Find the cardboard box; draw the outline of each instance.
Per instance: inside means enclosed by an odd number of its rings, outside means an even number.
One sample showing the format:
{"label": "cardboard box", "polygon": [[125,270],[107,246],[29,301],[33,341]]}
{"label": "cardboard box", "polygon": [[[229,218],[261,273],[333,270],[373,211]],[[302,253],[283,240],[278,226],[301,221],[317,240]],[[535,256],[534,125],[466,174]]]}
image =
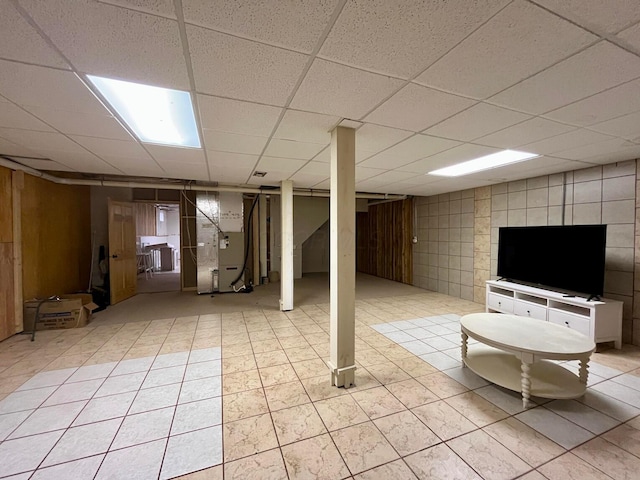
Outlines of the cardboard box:
{"label": "cardboard box", "polygon": [[[86,326],[91,320],[91,313],[99,306],[92,302],[92,294],[67,294],[60,297],[60,300],[52,301],[47,301],[41,304],[39,312],[39,318],[36,330],[62,329],[82,327]],[[33,331],[33,326],[38,305],[41,300],[31,300],[24,303],[24,331],[29,332]]]}

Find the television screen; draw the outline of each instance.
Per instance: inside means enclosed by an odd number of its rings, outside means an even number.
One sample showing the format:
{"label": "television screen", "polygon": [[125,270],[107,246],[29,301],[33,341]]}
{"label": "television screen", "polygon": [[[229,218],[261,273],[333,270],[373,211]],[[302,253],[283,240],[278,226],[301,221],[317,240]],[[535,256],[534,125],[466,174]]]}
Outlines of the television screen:
{"label": "television screen", "polygon": [[500,227],[497,276],[510,280],[599,296],[603,294],[604,284],[606,233],[606,225],[578,225],[572,226]]}

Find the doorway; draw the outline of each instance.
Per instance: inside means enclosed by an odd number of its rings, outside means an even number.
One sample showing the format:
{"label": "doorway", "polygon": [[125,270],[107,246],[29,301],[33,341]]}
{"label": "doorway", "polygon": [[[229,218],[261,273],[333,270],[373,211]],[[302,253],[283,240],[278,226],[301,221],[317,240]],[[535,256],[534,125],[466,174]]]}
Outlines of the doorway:
{"label": "doorway", "polygon": [[137,227],[136,241],[137,263],[137,293],[152,293],[177,291],[181,290],[180,263],[180,217],[179,204],[170,202],[162,203],[138,203],[136,223]]}

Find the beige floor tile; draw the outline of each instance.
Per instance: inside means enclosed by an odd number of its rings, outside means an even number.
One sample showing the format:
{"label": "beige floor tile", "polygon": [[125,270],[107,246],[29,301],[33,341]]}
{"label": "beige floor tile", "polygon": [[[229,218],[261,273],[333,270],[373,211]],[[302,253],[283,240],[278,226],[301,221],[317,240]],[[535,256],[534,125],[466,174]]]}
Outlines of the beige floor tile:
{"label": "beige floor tile", "polygon": [[224,353],[225,350],[223,346],[222,352],[223,352],[222,366],[222,370],[223,374],[234,373],[250,370],[257,369],[257,367],[254,356],[252,353],[236,356],[225,358]]}
{"label": "beige floor tile", "polygon": [[223,465],[219,465],[214,467],[202,470],[182,476],[176,478],[173,480],[223,480]]}
{"label": "beige floor tile", "polygon": [[255,358],[258,368],[262,368],[271,367],[279,365],[289,364],[289,359],[286,354],[284,350],[276,350],[271,352],[259,353],[255,354]]}
{"label": "beige floor tile", "polygon": [[269,411],[264,393],[262,389],[256,389],[223,396],[223,417],[225,422],[229,422],[265,413]]}
{"label": "beige floor tile", "polygon": [[306,340],[310,345],[323,344],[329,344],[329,334],[322,332],[317,333],[312,333],[303,335]]}
{"label": "beige floor tile", "polygon": [[612,477],[606,475],[578,457],[571,453],[567,453],[536,469],[550,480],[611,480]]}
{"label": "beige floor tile", "polygon": [[639,425],[638,418],[637,418],[633,421],[619,426],[601,436],[602,438],[635,455],[640,457],[640,430],[639,430],[631,425]]}
{"label": "beige floor tile", "polygon": [[254,353],[263,353],[272,351],[283,350],[283,348],[280,343],[277,339],[270,339],[272,340],[267,340],[252,342],[252,345]]}
{"label": "beige floor tile", "polygon": [[189,340],[190,341],[182,341],[170,343],[164,343],[160,349],[159,352],[160,355],[164,354],[175,353],[191,350],[193,341]]}
{"label": "beige floor tile", "polygon": [[276,432],[280,445],[284,445],[302,440],[328,432],[316,410],[312,404],[304,404],[273,412],[272,417]]}
{"label": "beige floor tile", "polygon": [[542,474],[537,471],[532,471],[518,478],[518,480],[548,480]]}
{"label": "beige floor tile", "polygon": [[397,459],[398,455],[393,448],[372,422],[356,425],[332,432],[331,435],[351,472],[355,474],[370,469]]}
{"label": "beige floor tile", "polygon": [[306,360],[310,360],[318,358],[317,353],[312,349],[308,347],[300,347],[286,348],[285,346],[285,352],[290,362],[300,362]]}
{"label": "beige floor tile", "polygon": [[329,375],[329,369],[325,362],[318,358],[314,359],[300,362],[296,362],[291,364],[299,378],[304,379],[322,375],[325,374]]}
{"label": "beige floor tile", "polygon": [[374,419],[402,411],[407,408],[401,403],[384,387],[379,387],[373,388],[351,394],[352,396],[370,419]]}
{"label": "beige floor tile", "polygon": [[532,468],[517,456],[486,433],[480,430],[463,435],[447,442],[447,445],[453,450],[469,465],[484,478],[489,478],[493,480],[508,480],[520,476]]}
{"label": "beige floor tile", "polygon": [[452,480],[482,480],[474,471],[448,447],[444,444],[439,444],[406,457],[405,461],[417,475],[421,480],[425,479]]}
{"label": "beige floor tile", "polygon": [[249,333],[249,337],[252,343],[257,342],[268,340],[276,340],[276,335],[272,329],[266,329],[250,332]]}
{"label": "beige floor tile", "polygon": [[374,423],[401,456],[405,456],[434,445],[442,441],[410,411],[405,411],[374,420]]}
{"label": "beige floor tile", "polygon": [[274,328],[274,334],[275,332],[277,338],[280,339],[299,336],[301,332],[300,332],[298,328],[294,327],[282,327],[280,328]]}
{"label": "beige floor tile", "polygon": [[277,441],[270,414],[264,414],[249,418],[228,423],[223,424],[224,440],[224,458],[225,462],[231,461],[252,455],[278,447]]}
{"label": "beige floor tile", "polygon": [[413,354],[397,344],[387,346],[383,347],[377,347],[377,350],[383,355],[390,360],[394,361],[404,359],[402,358],[414,357]]}
{"label": "beige floor tile", "polygon": [[444,374],[444,373],[440,372],[416,378],[419,382],[441,398],[445,398],[460,394],[468,391],[468,388]]}
{"label": "beige floor tile", "polygon": [[617,480],[624,480],[636,478],[640,471],[640,459],[615,445],[601,438],[596,438],[572,450],[574,454],[598,469],[606,473],[613,478]]}
{"label": "beige floor tile", "polygon": [[411,378],[408,374],[399,367],[389,362],[381,364],[368,366],[367,369],[381,384],[385,385],[406,380]]}
{"label": "beige floor tile", "polygon": [[262,382],[265,387],[299,380],[296,372],[289,363],[286,364],[263,368],[259,370],[259,372]]}
{"label": "beige floor tile", "polygon": [[316,408],[328,430],[330,431],[365,422],[369,420],[365,412],[360,408],[356,402],[351,396],[346,395],[314,402]]}
{"label": "beige floor tile", "polygon": [[280,345],[285,349],[293,349],[302,348],[311,349],[310,345],[302,335],[297,336],[279,338]]}
{"label": "beige floor tile", "polygon": [[432,392],[426,387],[414,379],[405,380],[405,381],[389,384],[386,388],[408,408],[413,408],[428,403],[439,400],[439,397]]}
{"label": "beige floor tile", "polygon": [[355,476],[354,479],[359,480],[417,480],[417,478],[402,460],[397,460],[367,471]]}
{"label": "beige floor tile", "polygon": [[438,401],[411,409],[411,411],[440,438],[446,440],[469,432],[478,428],[465,417],[443,401]]}
{"label": "beige floor tile", "polygon": [[462,394],[444,399],[447,403],[479,427],[482,427],[503,419],[509,416],[507,412],[499,408],[495,405],[473,392],[467,392]]}
{"label": "beige floor tile", "polygon": [[271,450],[224,464],[224,476],[225,480],[244,480],[248,479],[255,480],[287,480],[287,474],[280,449],[276,448]]}
{"label": "beige floor tile", "polygon": [[423,360],[417,357],[412,356],[392,361],[406,372],[413,377],[418,377],[438,372],[438,370]]}
{"label": "beige floor tile", "polygon": [[24,374],[0,379],[0,394],[7,394],[11,393],[22,385],[31,378],[34,376],[30,374]]}
{"label": "beige floor tile", "polygon": [[222,384],[223,394],[230,394],[262,387],[262,383],[257,369],[253,369],[245,371],[227,374],[223,375]]}
{"label": "beige floor tile", "polygon": [[250,342],[234,345],[222,345],[222,355],[223,359],[238,356],[245,356],[248,352],[251,353],[253,352],[252,347]]}
{"label": "beige floor tile", "polygon": [[282,452],[290,480],[334,480],[343,479],[349,477],[350,473],[329,435],[325,434],[287,445],[282,447]]}
{"label": "beige floor tile", "polygon": [[222,346],[232,346],[237,345],[244,344],[250,341],[249,337],[247,333],[231,333],[229,334],[225,333],[225,329],[223,327],[222,338]]}
{"label": "beige floor tile", "polygon": [[339,396],[345,395],[347,394],[347,390],[343,388],[339,388],[331,385],[330,380],[330,375],[327,371],[326,375],[300,380],[312,401],[322,400]]}
{"label": "beige floor tile", "polygon": [[42,371],[48,371],[82,366],[93,354],[91,353],[83,353],[85,354],[66,355],[58,358],[54,360],[45,367]]}
{"label": "beige floor tile", "polygon": [[352,393],[380,386],[380,382],[364,367],[360,366],[357,366],[354,379],[355,385],[348,388],[348,392]]}
{"label": "beige floor tile", "polygon": [[278,410],[311,402],[311,401],[300,381],[297,380],[292,382],[269,386],[264,388],[269,408],[272,412]]}
{"label": "beige floor tile", "polygon": [[116,351],[108,351],[106,352],[98,352],[93,355],[86,361],[84,365],[93,365],[103,363],[116,362],[122,360],[126,352]]}
{"label": "beige floor tile", "polygon": [[221,342],[220,337],[210,338],[198,338],[196,337],[193,342],[192,349],[200,349],[216,347],[221,347]]}
{"label": "beige floor tile", "polygon": [[488,434],[521,458],[534,468],[564,453],[564,449],[541,434],[513,417],[511,417],[488,426],[482,429]]}
{"label": "beige floor tile", "polygon": [[356,361],[365,367],[371,365],[382,364],[389,361],[386,357],[376,350],[371,348],[364,350],[358,350],[356,347]]}
{"label": "beige floor tile", "polygon": [[161,347],[161,345],[150,345],[152,346],[137,347],[133,347],[124,355],[123,360],[146,357],[150,356],[154,356],[158,354]]}

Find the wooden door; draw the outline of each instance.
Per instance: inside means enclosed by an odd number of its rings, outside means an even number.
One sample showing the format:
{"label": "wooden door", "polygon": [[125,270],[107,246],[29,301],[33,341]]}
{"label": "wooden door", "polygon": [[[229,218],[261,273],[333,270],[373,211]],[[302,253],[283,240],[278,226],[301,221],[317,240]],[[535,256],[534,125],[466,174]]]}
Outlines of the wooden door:
{"label": "wooden door", "polygon": [[136,245],[135,203],[119,202],[108,199],[109,257],[110,297],[111,304],[115,304],[136,295],[137,268]]}

